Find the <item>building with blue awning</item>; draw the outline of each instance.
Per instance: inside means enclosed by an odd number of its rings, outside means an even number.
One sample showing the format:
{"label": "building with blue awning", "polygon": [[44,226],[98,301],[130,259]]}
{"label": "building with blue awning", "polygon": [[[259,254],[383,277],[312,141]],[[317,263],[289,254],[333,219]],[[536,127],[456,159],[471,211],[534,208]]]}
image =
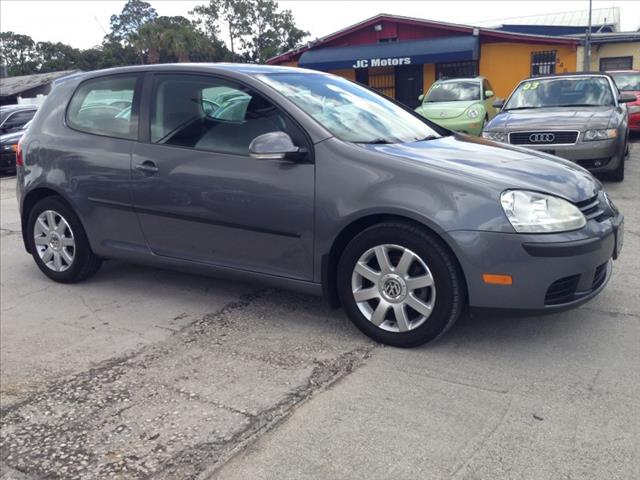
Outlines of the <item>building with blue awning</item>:
{"label": "building with blue awning", "polygon": [[418,105],[418,97],[427,90],[436,79],[446,78],[484,76],[490,80],[497,95],[505,98],[519,81],[532,75],[576,71],[576,52],[580,42],[576,38],[536,35],[381,14],[268,60],[269,64],[291,65],[333,73],[367,85],[412,107]]}

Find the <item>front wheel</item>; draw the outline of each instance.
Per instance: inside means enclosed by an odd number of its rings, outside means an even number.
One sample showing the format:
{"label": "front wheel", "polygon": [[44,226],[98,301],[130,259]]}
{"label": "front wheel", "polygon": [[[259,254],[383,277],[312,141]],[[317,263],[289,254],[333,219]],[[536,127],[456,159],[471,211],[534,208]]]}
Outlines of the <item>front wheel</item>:
{"label": "front wheel", "polygon": [[454,257],[440,239],[425,230],[408,224],[391,222],[373,226],[358,234],[345,248],[338,266],[338,294],[349,317],[360,330],[375,340],[389,345],[401,347],[414,347],[430,341],[441,335],[455,323],[464,308],[466,296],[462,274]]}
{"label": "front wheel", "polygon": [[37,265],[44,274],[57,282],[66,283],[78,282],[92,276],[99,268],[102,262],[91,250],[86,234],[78,217],[68,205],[58,197],[46,197],[37,203],[30,212],[27,225],[29,249]]}

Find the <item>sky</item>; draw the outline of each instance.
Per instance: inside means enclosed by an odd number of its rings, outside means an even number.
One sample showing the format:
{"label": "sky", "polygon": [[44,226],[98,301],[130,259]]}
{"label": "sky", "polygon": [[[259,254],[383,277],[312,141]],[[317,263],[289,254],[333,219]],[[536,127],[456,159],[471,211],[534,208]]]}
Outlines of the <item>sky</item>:
{"label": "sky", "polygon": [[[508,1],[474,0],[424,1],[363,0],[359,1],[281,0],[279,6],[292,11],[298,27],[311,33],[309,40],[323,36],[380,13],[387,13],[455,23],[467,24],[514,17],[588,9],[588,0]],[[104,35],[103,29],[109,31],[109,19],[112,14],[121,12],[125,0],[58,1],[26,0],[0,0],[0,30],[26,34],[36,41],[62,42],[78,48],[88,48],[100,44]],[[597,1],[593,0],[593,8],[620,7],[622,30],[636,30],[640,25],[640,0]],[[205,0],[196,1],[186,0],[181,1],[151,0],[150,2],[160,15],[174,16],[179,15],[187,16],[194,6],[205,3]]]}

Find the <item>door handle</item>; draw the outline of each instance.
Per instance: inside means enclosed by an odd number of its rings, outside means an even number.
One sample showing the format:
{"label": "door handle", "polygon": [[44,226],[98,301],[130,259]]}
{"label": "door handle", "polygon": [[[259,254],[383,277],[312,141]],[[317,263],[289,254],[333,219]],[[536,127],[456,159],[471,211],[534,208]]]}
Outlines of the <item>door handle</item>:
{"label": "door handle", "polygon": [[158,168],[153,161],[145,161],[143,162],[135,165],[135,169],[144,173],[151,174],[157,173],[159,169]]}

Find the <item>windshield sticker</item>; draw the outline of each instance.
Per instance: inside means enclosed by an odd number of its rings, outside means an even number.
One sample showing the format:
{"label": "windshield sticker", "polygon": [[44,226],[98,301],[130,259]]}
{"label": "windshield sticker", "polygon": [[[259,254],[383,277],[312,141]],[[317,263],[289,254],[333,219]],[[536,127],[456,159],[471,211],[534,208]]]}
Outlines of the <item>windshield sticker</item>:
{"label": "windshield sticker", "polygon": [[528,82],[524,84],[523,89],[524,90],[533,90],[537,89],[540,83],[539,81],[535,81],[533,82]]}

